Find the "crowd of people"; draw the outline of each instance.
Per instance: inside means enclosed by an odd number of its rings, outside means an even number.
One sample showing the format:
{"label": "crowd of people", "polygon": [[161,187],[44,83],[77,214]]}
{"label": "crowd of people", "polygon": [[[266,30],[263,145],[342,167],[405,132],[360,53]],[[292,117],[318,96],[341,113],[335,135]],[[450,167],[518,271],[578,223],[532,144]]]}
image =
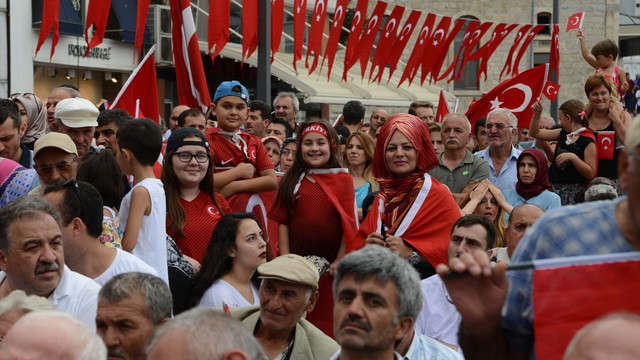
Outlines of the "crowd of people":
{"label": "crowd of people", "polygon": [[[524,359],[534,353],[531,269],[506,273],[506,265],[542,259],[640,250],[640,189],[636,173],[640,163],[640,121],[622,107],[620,94],[630,87],[615,63],[616,53],[600,42],[586,53],[584,36],[579,33],[585,59],[599,69],[585,81],[586,101],[572,98],[560,106],[558,119],[544,118],[542,100],[535,101],[530,126],[524,129],[510,110],[497,108],[472,125],[463,113],[453,113],[434,124],[434,104],[416,100],[403,114],[376,107],[366,119],[366,107],[358,100],[347,101],[336,127],[322,119],[301,119],[297,95],[279,92],[272,105],[249,98],[249,90],[237,80],[219,83],[208,113],[181,104],[172,110],[166,129],[150,119],[134,119],[125,111],[99,109],[68,84],[54,88],[44,103],[31,93],[0,100],[0,337],[0,353],[7,358],[92,359],[118,358],[135,359]],[[635,334],[640,334],[639,316],[623,312],[596,321],[578,333],[566,353],[571,360],[600,339],[606,354],[640,355]],[[614,343],[594,335],[613,325],[624,329]]]}

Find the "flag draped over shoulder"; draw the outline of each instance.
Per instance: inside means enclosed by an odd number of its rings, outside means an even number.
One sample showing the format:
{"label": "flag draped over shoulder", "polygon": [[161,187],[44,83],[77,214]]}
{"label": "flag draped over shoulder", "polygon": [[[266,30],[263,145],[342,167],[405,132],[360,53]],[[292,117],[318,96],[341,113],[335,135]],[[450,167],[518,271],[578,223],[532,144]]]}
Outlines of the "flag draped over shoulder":
{"label": "flag draped over shoulder", "polygon": [[[89,1],[86,20],[86,24],[84,32],[84,38],[88,45],[84,54],[84,58],[88,55],[91,49],[101,44],[104,38],[111,2],[111,0],[94,1]],[[89,38],[89,33],[91,25],[94,25],[95,29],[90,41]]]}
{"label": "flag draped over shoulder", "polygon": [[179,103],[191,107],[199,109],[206,112],[211,102],[197,39],[195,26],[189,0],[171,0],[172,34],[172,41]]}
{"label": "flag draped over shoulder", "polygon": [[59,39],[59,22],[60,4],[60,0],[44,0],[43,6],[42,21],[37,45],[35,54],[37,55],[42,45],[50,33],[53,32],[51,45],[50,60],[55,52],[55,48]]}
{"label": "flag draped over shoulder", "polygon": [[157,86],[155,62],[154,58],[155,44],[145,56],[122,87],[115,99],[110,105],[109,109],[119,108],[125,110],[135,118],[147,117],[158,123],[159,123],[159,115]]}
{"label": "flag draped over shoulder", "polygon": [[640,314],[640,282],[637,276],[640,272],[640,252],[635,252],[614,254],[596,255],[540,260],[534,261],[533,290],[534,327],[536,354],[539,359],[561,359],[570,340],[578,330],[592,321],[608,313],[623,311]]}

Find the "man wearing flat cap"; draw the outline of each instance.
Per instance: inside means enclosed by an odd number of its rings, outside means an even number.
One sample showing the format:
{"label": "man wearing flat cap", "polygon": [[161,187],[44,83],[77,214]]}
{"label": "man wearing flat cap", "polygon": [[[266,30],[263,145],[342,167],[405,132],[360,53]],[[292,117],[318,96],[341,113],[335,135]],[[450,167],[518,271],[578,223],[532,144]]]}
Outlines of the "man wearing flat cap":
{"label": "man wearing flat cap", "polygon": [[231,309],[231,315],[242,322],[254,335],[262,347],[265,353],[270,360],[301,359],[308,360],[328,358],[340,348],[337,343],[303,318],[306,313],[312,311],[318,299],[318,287],[319,273],[314,264],[299,255],[288,254],[277,257],[273,260],[262,265],[258,268],[259,276],[262,280],[259,292],[260,306],[235,309]]}
{"label": "man wearing flat cap", "polygon": [[55,108],[55,120],[53,126],[57,132],[67,134],[73,141],[76,146],[79,157],[82,158],[86,152],[91,149],[91,143],[94,136],[95,128],[98,126],[97,119],[99,112],[97,108],[91,101],[81,98],[69,98],[59,101]]}

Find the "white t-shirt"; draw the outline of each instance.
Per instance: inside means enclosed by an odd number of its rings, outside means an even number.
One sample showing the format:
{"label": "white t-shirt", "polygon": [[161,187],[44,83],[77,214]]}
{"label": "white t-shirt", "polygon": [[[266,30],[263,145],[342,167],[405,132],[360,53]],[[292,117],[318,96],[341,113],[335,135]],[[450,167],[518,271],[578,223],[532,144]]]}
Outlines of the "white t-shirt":
{"label": "white t-shirt", "polygon": [[114,248],[117,252],[112,264],[99,276],[93,279],[97,283],[102,286],[110,279],[116,275],[129,272],[137,272],[150,274],[155,276],[159,276],[156,270],[135,256],[119,248]]}
{"label": "white t-shirt", "polygon": [[245,307],[259,304],[259,297],[258,290],[252,283],[251,286],[254,298],[253,303],[249,303],[234,287],[227,282],[221,279],[218,279],[212,284],[210,288],[206,290],[199,302],[197,306],[206,307],[223,307],[223,299],[229,307]]}
{"label": "white t-shirt", "polygon": [[124,233],[126,230],[126,226],[128,218],[132,193],[134,189],[140,186],[146,188],[149,193],[151,204],[151,210],[150,214],[143,217],[137,239],[137,242],[131,253],[139,258],[156,270],[159,277],[169,284],[168,277],[166,237],[166,207],[165,194],[162,182],[154,178],[147,178],[134,186],[129,193],[126,194],[121,203],[119,219]]}
{"label": "white t-shirt", "polygon": [[637,106],[640,107],[640,90],[637,90],[635,94],[635,95],[637,102]]}

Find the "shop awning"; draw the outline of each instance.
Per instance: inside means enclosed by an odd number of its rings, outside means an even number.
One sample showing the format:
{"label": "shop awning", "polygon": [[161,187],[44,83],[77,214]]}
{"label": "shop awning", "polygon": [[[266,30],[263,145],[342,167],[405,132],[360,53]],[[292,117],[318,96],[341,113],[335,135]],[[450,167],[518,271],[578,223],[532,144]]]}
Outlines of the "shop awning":
{"label": "shop awning", "polygon": [[[115,14],[122,29],[123,33],[122,39],[124,42],[133,43],[135,42],[137,7],[137,0],[111,0],[111,6]],[[143,43],[148,46],[149,43],[149,31],[145,26],[145,33]]]}

